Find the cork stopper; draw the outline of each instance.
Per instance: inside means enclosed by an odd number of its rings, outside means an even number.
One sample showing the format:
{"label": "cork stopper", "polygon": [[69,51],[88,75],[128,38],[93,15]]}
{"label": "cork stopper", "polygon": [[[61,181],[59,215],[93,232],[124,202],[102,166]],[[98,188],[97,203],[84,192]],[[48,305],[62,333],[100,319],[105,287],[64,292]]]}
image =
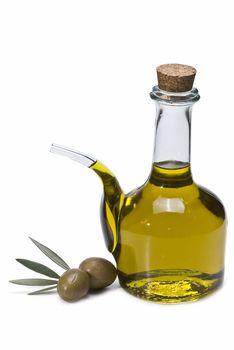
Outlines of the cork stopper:
{"label": "cork stopper", "polygon": [[164,64],[157,67],[158,85],[160,89],[165,91],[172,92],[184,92],[188,91],[192,89],[194,80],[196,73],[196,69],[191,66],[179,64]]}

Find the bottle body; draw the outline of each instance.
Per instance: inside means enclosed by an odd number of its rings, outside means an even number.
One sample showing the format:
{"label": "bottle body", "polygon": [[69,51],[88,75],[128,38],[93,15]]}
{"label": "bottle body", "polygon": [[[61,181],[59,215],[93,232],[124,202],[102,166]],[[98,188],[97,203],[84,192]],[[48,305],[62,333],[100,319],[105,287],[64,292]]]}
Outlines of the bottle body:
{"label": "bottle body", "polygon": [[221,284],[223,277],[224,263],[225,229],[226,224],[224,208],[219,199],[208,191],[196,185],[192,179],[189,166],[178,168],[178,164],[170,169],[153,164],[152,171],[148,180],[143,186],[125,196],[120,218],[119,240],[115,255],[119,273],[119,278],[121,286],[134,295],[150,300],[167,303],[195,300],[213,291]]}

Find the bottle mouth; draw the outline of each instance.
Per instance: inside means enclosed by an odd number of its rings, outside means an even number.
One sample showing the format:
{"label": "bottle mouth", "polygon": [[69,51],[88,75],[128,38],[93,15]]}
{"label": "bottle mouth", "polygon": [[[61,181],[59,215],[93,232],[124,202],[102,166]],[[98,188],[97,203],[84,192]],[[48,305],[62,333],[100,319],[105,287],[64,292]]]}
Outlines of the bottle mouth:
{"label": "bottle mouth", "polygon": [[152,92],[150,92],[150,97],[155,100],[161,102],[159,103],[170,105],[170,104],[177,105],[185,105],[192,104],[199,100],[200,98],[198,90],[195,88],[185,92],[170,92],[162,90],[157,85],[152,88]]}

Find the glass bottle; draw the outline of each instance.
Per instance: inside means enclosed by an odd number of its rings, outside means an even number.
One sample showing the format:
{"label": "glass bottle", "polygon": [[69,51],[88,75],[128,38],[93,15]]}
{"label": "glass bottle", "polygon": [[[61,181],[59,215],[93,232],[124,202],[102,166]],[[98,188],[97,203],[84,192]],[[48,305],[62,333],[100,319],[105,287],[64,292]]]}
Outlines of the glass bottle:
{"label": "glass bottle", "polygon": [[92,169],[102,180],[104,191],[101,203],[101,220],[104,236],[108,250],[112,253],[116,261],[118,276],[121,286],[130,293],[144,299],[164,303],[173,303],[196,300],[210,293],[218,288],[222,282],[224,271],[224,256],[226,225],[225,212],[223,205],[213,193],[194,182],[191,174],[190,155],[191,117],[193,104],[199,100],[198,90],[192,87],[196,71],[193,67],[182,65],[171,64],[159,66],[157,70],[158,76],[158,86],[154,87],[150,95],[156,104],[156,123],[154,152],[151,172],[147,180],[143,185],[127,194],[124,194],[114,174],[103,164],[95,158],[69,148],[53,144],[50,150],[54,153],[64,155]]}

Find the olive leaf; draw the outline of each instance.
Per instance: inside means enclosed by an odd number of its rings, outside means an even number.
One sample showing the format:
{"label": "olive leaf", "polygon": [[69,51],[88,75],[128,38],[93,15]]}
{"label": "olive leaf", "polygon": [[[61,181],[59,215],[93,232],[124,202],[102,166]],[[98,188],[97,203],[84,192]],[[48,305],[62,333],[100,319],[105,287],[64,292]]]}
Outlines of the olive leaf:
{"label": "olive leaf", "polygon": [[41,289],[27,294],[29,295],[33,295],[42,294],[46,293],[46,292],[54,289],[58,287],[56,286],[52,286],[52,287]]}
{"label": "olive leaf", "polygon": [[32,261],[25,259],[16,259],[16,261],[20,263],[26,267],[34,271],[47,276],[50,277],[59,279],[60,277],[58,274],[46,266],[42,264]]}
{"label": "olive leaf", "polygon": [[61,267],[66,270],[70,269],[69,265],[60,257],[54,252],[50,249],[44,245],[40,243],[34,239],[30,237],[29,237],[34,244],[49,258],[54,262]]}
{"label": "olive leaf", "polygon": [[21,285],[34,286],[43,286],[54,285],[58,283],[58,281],[57,280],[45,279],[41,279],[34,278],[30,279],[23,279],[11,280],[8,282],[15,284]]}

